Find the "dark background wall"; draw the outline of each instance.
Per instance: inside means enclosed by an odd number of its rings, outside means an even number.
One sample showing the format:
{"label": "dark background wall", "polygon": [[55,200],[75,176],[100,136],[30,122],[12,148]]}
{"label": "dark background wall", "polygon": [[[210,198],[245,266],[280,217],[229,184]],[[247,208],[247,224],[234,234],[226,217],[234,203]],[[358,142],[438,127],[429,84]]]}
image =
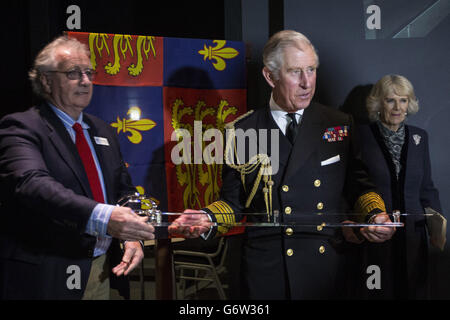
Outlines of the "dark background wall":
{"label": "dark background wall", "polygon": [[[430,136],[430,147],[434,182],[440,191],[444,214],[450,218],[450,168],[448,164],[450,133],[449,127],[450,117],[450,43],[448,39],[450,31],[450,0],[348,0],[344,1],[324,0],[309,1],[303,0],[274,0],[152,1],[129,0],[125,1],[51,0],[15,0],[2,5],[1,29],[3,44],[1,69],[2,73],[2,106],[0,110],[0,117],[8,113],[26,110],[34,102],[27,76],[34,56],[49,41],[66,30],[67,7],[74,4],[80,7],[82,25],[80,31],[231,40],[246,41],[248,49],[248,106],[252,108],[263,107],[268,103],[270,91],[261,75],[262,64],[261,55],[264,44],[272,33],[286,28],[295,29],[307,35],[318,49],[321,61],[318,77],[318,88],[316,98],[319,102],[354,113],[359,121],[364,121],[363,98],[369,87],[385,74],[396,73],[406,76],[413,83],[421,105],[420,113],[408,119],[409,123],[426,129]],[[450,298],[450,250],[449,245],[443,254],[433,253],[436,269],[434,273],[434,294],[436,298]],[[370,30],[366,24],[371,15],[366,10],[371,5],[377,5],[380,10],[380,29]]]}

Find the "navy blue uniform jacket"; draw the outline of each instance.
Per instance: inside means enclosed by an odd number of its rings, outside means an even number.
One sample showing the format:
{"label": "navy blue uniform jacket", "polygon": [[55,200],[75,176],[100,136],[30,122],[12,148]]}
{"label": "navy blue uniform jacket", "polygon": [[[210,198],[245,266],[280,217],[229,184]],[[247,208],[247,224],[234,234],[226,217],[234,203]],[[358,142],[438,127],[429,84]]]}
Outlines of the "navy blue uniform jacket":
{"label": "navy blue uniform jacket", "polygon": [[[274,183],[272,196],[273,200],[273,210],[279,210],[281,221],[311,224],[307,227],[293,226],[289,228],[254,228],[250,227],[246,229],[242,260],[242,279],[244,296],[251,299],[318,299],[339,297],[342,286],[342,256],[340,252],[342,241],[340,229],[319,227],[324,222],[339,222],[346,219],[330,214],[346,212],[348,204],[352,207],[360,196],[373,192],[376,188],[369,179],[354,140],[352,116],[313,102],[304,112],[295,144],[292,146],[280,130],[278,143],[279,149],[279,171],[271,177]],[[246,200],[253,187],[256,177],[257,171],[246,176],[244,186],[239,172],[228,166],[224,166],[223,175],[223,184],[220,201],[208,207],[211,213],[219,213],[215,209],[229,206],[235,213],[244,212],[266,212],[266,207],[263,190],[265,184],[261,183],[249,208],[244,208]],[[264,147],[258,152],[272,153],[270,129],[279,130],[268,108],[262,108],[236,123],[234,128],[241,129],[269,130],[267,151]],[[336,127],[347,127],[348,133],[342,140],[331,142],[324,138],[325,133]],[[328,159],[337,159],[327,164]]]}

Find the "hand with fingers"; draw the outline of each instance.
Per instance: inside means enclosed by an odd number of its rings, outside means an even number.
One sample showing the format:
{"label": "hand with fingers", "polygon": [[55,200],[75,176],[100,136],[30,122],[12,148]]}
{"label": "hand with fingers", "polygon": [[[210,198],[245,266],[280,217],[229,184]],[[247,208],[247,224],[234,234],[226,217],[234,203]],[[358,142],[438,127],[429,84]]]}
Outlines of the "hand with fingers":
{"label": "hand with fingers", "polygon": [[[359,231],[360,230],[355,230],[355,228],[349,227],[343,227],[342,230],[343,235],[346,241],[351,242],[349,243],[359,244],[363,242],[364,242],[365,239],[364,239]],[[346,223],[350,224],[355,222],[351,221],[347,220],[348,221],[344,221],[341,223]]]}
{"label": "hand with fingers", "polygon": [[210,219],[208,215],[202,211],[188,209],[183,212],[185,213],[178,218],[169,226],[168,230],[170,234],[177,234],[181,235],[186,238],[198,238],[202,234],[208,232],[213,224]]}
{"label": "hand with fingers", "polygon": [[[381,243],[391,239],[396,230],[396,227],[373,226],[369,226],[361,229],[360,231],[363,236],[369,241],[375,243]],[[387,214],[385,212],[378,214],[371,218],[371,221],[375,224],[388,224],[392,222]]]}
{"label": "hand with fingers", "polygon": [[109,235],[113,237],[121,240],[132,241],[137,241],[152,240],[155,238],[154,233],[154,227],[148,223],[148,217],[140,217],[134,213],[130,208],[124,207],[115,207],[112,212],[111,217],[109,221],[107,231]]}
{"label": "hand with fingers", "polygon": [[125,251],[121,263],[112,269],[112,272],[117,276],[122,276],[122,275],[126,276],[137,267],[142,260],[144,256],[144,254],[141,243],[137,242],[127,241],[124,245]]}

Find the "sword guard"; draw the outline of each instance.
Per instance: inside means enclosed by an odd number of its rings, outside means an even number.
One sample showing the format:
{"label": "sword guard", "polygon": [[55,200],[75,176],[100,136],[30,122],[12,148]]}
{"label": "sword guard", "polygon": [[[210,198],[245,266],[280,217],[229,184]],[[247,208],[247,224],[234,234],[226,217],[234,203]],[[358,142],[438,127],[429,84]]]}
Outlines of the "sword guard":
{"label": "sword guard", "polygon": [[400,223],[401,212],[398,210],[396,210],[392,212],[394,223]]}
{"label": "sword guard", "polygon": [[158,208],[158,206],[155,201],[145,195],[141,195],[141,194],[136,192],[136,193],[125,196],[119,200],[117,205],[123,207],[127,207],[133,210],[133,212],[139,216],[144,217],[149,217],[148,224],[162,224],[162,212]]}

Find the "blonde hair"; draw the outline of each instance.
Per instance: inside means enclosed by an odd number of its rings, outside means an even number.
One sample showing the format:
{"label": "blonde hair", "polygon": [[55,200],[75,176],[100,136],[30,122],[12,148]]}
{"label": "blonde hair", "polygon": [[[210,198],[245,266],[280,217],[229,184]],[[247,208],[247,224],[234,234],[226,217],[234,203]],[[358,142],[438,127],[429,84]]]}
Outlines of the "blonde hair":
{"label": "blonde hair", "polygon": [[58,37],[48,44],[40,51],[35,59],[33,68],[29,71],[29,78],[31,82],[34,93],[41,97],[47,97],[41,81],[41,74],[53,70],[57,69],[60,62],[56,57],[56,53],[58,48],[63,47],[73,49],[77,51],[83,52],[86,56],[90,58],[90,52],[86,45],[80,42],[74,38],[70,38],[66,35]]}
{"label": "blonde hair", "polygon": [[366,101],[366,106],[369,118],[372,121],[376,121],[380,119],[380,113],[383,107],[383,100],[387,95],[394,94],[401,96],[408,96],[408,106],[407,111],[409,116],[415,114],[419,111],[419,105],[418,100],[415,95],[413,86],[409,80],[405,77],[400,75],[386,75],[377,82],[373,87]]}
{"label": "blonde hair", "polygon": [[277,81],[279,78],[279,72],[284,62],[284,57],[283,52],[285,48],[290,47],[295,47],[303,50],[304,45],[310,46],[313,50],[315,54],[317,62],[317,68],[319,65],[319,59],[318,54],[315,48],[310,41],[306,36],[296,31],[292,30],[285,30],[277,33],[272,36],[266,44],[263,50],[263,63],[269,70]]}

